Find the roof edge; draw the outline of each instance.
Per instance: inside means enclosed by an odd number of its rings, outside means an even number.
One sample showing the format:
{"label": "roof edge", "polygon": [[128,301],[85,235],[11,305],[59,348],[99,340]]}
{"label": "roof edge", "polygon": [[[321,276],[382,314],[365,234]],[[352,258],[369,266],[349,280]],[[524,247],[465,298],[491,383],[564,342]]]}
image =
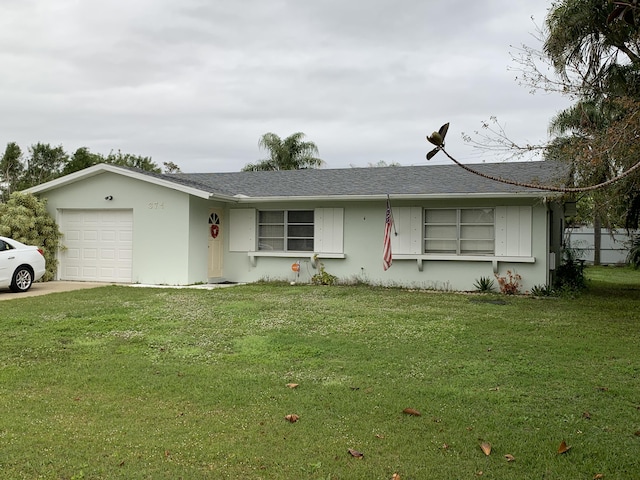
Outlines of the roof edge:
{"label": "roof edge", "polygon": [[329,200],[346,201],[386,200],[387,198],[399,200],[417,200],[440,199],[475,199],[498,198],[548,198],[561,195],[555,192],[545,191],[536,192],[514,192],[492,193],[468,193],[448,194],[444,193],[438,194],[389,194],[361,195],[333,195],[311,196],[289,196],[257,197],[237,196],[233,198],[236,203],[269,203],[293,201],[325,201]]}
{"label": "roof edge", "polygon": [[[70,174],[69,174],[30,188],[23,190],[23,192],[36,194],[46,192],[92,177],[104,173],[113,173],[160,186],[179,191],[205,199],[209,199],[213,196],[218,197],[223,197],[219,195],[213,195],[208,191],[186,186],[173,181],[146,174],[142,171],[137,171],[127,168],[105,163],[101,163]],[[231,196],[227,200],[234,200]]]}

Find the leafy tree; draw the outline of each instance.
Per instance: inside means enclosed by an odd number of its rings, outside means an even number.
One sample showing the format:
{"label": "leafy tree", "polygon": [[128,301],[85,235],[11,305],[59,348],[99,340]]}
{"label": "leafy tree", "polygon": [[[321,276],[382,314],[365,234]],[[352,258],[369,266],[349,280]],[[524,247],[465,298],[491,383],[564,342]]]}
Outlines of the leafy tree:
{"label": "leafy tree", "polygon": [[[637,9],[631,7],[631,19],[627,14],[627,21],[614,3],[606,0],[563,0],[552,5],[546,20],[547,34],[543,48],[555,70],[565,82],[570,82],[578,85],[581,96],[597,97],[615,90],[632,78],[637,77],[637,68],[640,63],[640,48],[637,24],[634,19]],[[620,54],[626,57],[626,61],[620,58]]]}
{"label": "leafy tree", "polygon": [[0,200],[5,201],[7,200],[12,191],[14,191],[19,183],[24,167],[22,161],[22,152],[19,146],[14,141],[7,144],[4,154],[0,160],[0,182],[2,185],[2,196]]}
{"label": "leafy tree", "polygon": [[301,132],[297,132],[282,140],[279,136],[273,133],[267,133],[262,136],[258,143],[259,147],[269,152],[269,158],[262,160],[255,164],[248,164],[241,170],[246,171],[271,170],[291,170],[311,168],[320,168],[325,162],[317,157],[318,153],[318,148],[314,142],[307,141],[303,141],[305,134]]}
{"label": "leafy tree", "polygon": [[[14,141],[7,145],[4,155],[0,158],[0,200],[6,200],[13,191],[25,189],[83,169],[101,163],[107,163],[161,173],[161,168],[149,157],[123,153],[119,149],[116,153],[110,152],[108,156],[97,153],[93,153],[86,147],[78,148],[71,157],[65,152],[62,146],[54,147],[48,144],[38,143],[29,147],[28,154],[25,158],[20,148]],[[166,162],[165,167],[168,173],[180,172],[179,167],[172,162]]]}
{"label": "leafy tree", "polygon": [[[544,44],[540,52],[524,45],[514,60],[521,67],[518,81],[534,90],[556,91],[569,96],[577,102],[553,118],[549,132],[559,136],[546,146],[519,146],[507,138],[502,130],[489,130],[493,136],[484,136],[484,143],[466,139],[476,145],[493,151],[507,149],[517,154],[543,150],[546,159],[558,159],[571,164],[576,188],[606,183],[582,197],[582,204],[592,206],[591,221],[610,227],[637,227],[640,220],[640,158],[637,154],[636,137],[640,121],[640,23],[638,1],[616,2],[605,0],[560,0],[552,4],[543,29],[538,31],[538,39]],[[540,68],[540,63],[550,65],[550,69]]]}
{"label": "leafy tree", "polygon": [[164,173],[169,173],[167,174],[176,173],[180,173],[181,171],[180,167],[176,164],[173,162],[163,162],[164,169]]}
{"label": "leafy tree", "polygon": [[[602,0],[564,0],[552,7],[546,20],[547,32],[544,50],[555,70],[566,84],[575,86],[570,90],[579,94],[577,103],[553,118],[550,131],[572,137],[557,154],[573,164],[577,182],[599,182],[607,180],[632,167],[639,161],[636,137],[640,121],[640,33],[636,20],[637,8],[630,4],[618,5]],[[620,181],[605,190],[592,193],[585,198],[593,207],[593,224],[598,227],[601,221],[608,227],[625,226],[629,228],[637,227],[640,219],[640,174],[635,174]],[[620,199],[616,203],[610,199]]]}
{"label": "leafy tree", "polygon": [[62,175],[66,175],[92,166],[104,162],[105,160],[103,156],[99,154],[91,153],[87,147],[79,147],[74,153],[69,161],[67,162],[62,171]]}
{"label": "leafy tree", "polygon": [[156,163],[152,161],[151,157],[146,157],[130,154],[125,154],[118,150],[115,154],[112,150],[104,160],[106,163],[139,169],[156,173],[161,173],[161,169]]}
{"label": "leafy tree", "polygon": [[46,201],[39,199],[33,195],[14,191],[10,196],[7,202],[0,205],[0,235],[9,237],[26,244],[36,245],[42,248],[46,262],[46,272],[43,278],[44,282],[53,278],[58,264],[55,255],[60,245],[61,234],[55,221],[46,209]]}
{"label": "leafy tree", "polygon": [[26,166],[19,183],[21,189],[40,184],[54,179],[61,175],[62,170],[68,161],[68,156],[61,146],[53,147],[48,144],[38,143],[29,147],[29,153],[26,159]]}

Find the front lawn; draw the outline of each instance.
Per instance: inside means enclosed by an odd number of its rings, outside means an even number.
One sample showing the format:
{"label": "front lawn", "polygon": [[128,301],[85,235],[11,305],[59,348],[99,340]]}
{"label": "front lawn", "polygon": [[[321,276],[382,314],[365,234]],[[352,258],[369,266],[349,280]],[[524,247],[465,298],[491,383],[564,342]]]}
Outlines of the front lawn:
{"label": "front lawn", "polygon": [[[640,270],[590,268],[590,291],[574,297],[543,298],[423,292],[381,288],[250,285],[208,291],[119,287],[115,286],[0,302],[0,468],[3,478],[18,479],[391,479],[395,473],[401,479],[638,479],[640,474]],[[570,449],[560,455],[557,450],[563,440]],[[284,419],[291,413],[300,417],[294,424]],[[483,442],[491,445],[490,456],[481,449]],[[361,459],[349,453],[349,449],[365,454]],[[418,411],[420,416],[403,413],[408,408]]]}

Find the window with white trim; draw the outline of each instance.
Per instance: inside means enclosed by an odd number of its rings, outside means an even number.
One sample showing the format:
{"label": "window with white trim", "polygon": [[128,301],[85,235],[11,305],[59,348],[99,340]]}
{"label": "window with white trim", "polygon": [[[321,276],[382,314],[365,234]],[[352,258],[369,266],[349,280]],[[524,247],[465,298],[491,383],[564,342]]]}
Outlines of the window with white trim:
{"label": "window with white trim", "polygon": [[314,248],[314,210],[264,210],[258,212],[258,251],[297,251],[312,252]]}
{"label": "window with white trim", "polygon": [[424,209],[424,253],[463,255],[493,255],[495,251],[495,213],[493,208],[455,208],[451,209]]}

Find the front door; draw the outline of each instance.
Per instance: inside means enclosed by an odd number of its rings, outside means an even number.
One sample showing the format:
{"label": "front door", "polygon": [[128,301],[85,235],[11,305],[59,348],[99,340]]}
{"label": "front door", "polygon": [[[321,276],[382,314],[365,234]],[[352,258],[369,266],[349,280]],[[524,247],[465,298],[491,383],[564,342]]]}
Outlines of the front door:
{"label": "front door", "polygon": [[222,211],[217,209],[211,209],[208,222],[208,278],[221,278],[223,275],[223,242]]}

